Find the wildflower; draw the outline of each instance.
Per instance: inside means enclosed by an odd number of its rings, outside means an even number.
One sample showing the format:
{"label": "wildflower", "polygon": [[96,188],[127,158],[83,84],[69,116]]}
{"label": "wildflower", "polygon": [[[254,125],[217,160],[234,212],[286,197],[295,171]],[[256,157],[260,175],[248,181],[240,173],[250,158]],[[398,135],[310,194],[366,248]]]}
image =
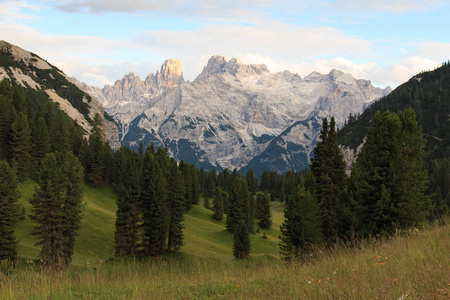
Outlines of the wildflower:
{"label": "wildflower", "polygon": [[313,281],[308,281],[308,284],[311,284],[312,282]]}
{"label": "wildflower", "polygon": [[236,279],[236,277],[234,277],[233,280],[234,282]]}
{"label": "wildflower", "polygon": [[312,252],[310,255],[311,256],[313,256]]}
{"label": "wildflower", "polygon": [[318,252],[322,254],[324,252],[320,251]]}

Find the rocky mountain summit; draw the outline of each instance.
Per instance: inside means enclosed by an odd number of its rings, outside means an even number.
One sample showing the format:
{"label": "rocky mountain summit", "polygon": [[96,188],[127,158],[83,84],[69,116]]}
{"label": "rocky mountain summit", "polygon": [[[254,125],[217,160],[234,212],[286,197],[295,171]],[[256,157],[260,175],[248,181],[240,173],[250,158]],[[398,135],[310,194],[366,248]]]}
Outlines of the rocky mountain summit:
{"label": "rocky mountain summit", "polygon": [[356,80],[352,75],[336,70],[325,75],[315,72],[302,79],[299,75],[288,71],[271,73],[265,65],[245,65],[237,58],[226,59],[222,56],[212,56],[199,76],[192,82],[184,82],[179,60],[167,60],[155,75],[151,74],[143,81],[131,72],[112,86],[106,86],[102,89],[86,87],[86,91],[97,97],[103,102],[105,109],[119,124],[122,144],[136,148],[141,141],[145,147],[151,145],[166,147],[173,157],[209,169],[213,168],[248,169],[247,165],[257,169],[267,168],[283,172],[290,168],[299,170],[307,166],[320,129],[321,118],[335,116],[338,126],[342,126],[349,114],[359,114],[375,100],[389,93],[391,88],[382,89],[373,87],[369,80]]}
{"label": "rocky mountain summit", "polygon": [[[143,81],[139,76],[135,76],[132,72],[124,76],[121,80],[117,80],[112,86],[108,85],[101,89],[97,87],[90,87],[83,83],[77,83],[83,90],[101,101],[106,111],[115,118],[119,126],[121,137],[125,136],[128,131],[128,127],[132,120],[144,111],[153,101],[156,97],[161,95],[170,88],[184,83],[180,60],[176,59],[167,59],[156,74],[150,73]],[[78,80],[74,79],[75,83]]]}

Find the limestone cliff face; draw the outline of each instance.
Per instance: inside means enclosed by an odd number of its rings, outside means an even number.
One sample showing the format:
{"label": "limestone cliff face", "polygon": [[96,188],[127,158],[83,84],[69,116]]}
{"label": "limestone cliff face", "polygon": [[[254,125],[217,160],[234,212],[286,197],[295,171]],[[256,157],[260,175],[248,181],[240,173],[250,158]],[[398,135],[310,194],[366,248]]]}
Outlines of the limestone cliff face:
{"label": "limestone cliff face", "polygon": [[[338,126],[342,125],[350,113],[354,114],[361,113],[367,105],[388,91],[373,87],[369,80],[357,80],[351,75],[334,69],[328,74],[313,73],[303,79],[297,74],[288,71],[271,73],[265,65],[245,65],[236,58],[227,59],[222,56],[212,56],[199,76],[192,82],[184,82],[179,61],[167,60],[162,66],[160,71],[149,75],[144,82],[132,74],[126,76],[112,87],[106,87],[102,89],[106,111],[112,115],[119,124],[122,145],[137,147],[141,141],[146,147],[153,143],[157,146],[166,146],[173,157],[208,169],[215,168],[241,169],[250,164],[282,172],[292,168],[298,170],[308,165],[311,152],[317,140],[321,122],[321,118],[335,116]],[[110,89],[115,89],[115,99],[110,93]]]}

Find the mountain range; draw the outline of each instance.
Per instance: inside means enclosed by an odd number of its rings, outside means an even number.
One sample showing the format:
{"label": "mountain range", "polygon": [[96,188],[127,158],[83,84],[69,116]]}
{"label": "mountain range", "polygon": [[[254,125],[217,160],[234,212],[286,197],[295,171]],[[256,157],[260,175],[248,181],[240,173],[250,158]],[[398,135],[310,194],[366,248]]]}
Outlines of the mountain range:
{"label": "mountain range", "polygon": [[284,172],[290,169],[301,170],[307,166],[320,129],[322,118],[334,116],[339,127],[343,125],[348,116],[360,114],[369,104],[391,92],[390,86],[384,89],[374,87],[369,80],[357,80],[352,75],[333,69],[328,75],[314,72],[303,78],[289,71],[271,73],[264,64],[244,64],[237,58],[226,59],[222,56],[212,56],[202,71],[192,83],[184,80],[180,61],[175,59],[166,60],[158,72],[149,75],[143,80],[131,73],[105,88],[90,87],[73,79],[85,92],[100,100],[105,110],[118,123],[120,142],[124,145],[137,149],[140,143],[145,147],[153,144],[158,147],[165,147],[173,157],[206,169],[236,169],[244,171],[253,168],[258,176],[265,169]]}

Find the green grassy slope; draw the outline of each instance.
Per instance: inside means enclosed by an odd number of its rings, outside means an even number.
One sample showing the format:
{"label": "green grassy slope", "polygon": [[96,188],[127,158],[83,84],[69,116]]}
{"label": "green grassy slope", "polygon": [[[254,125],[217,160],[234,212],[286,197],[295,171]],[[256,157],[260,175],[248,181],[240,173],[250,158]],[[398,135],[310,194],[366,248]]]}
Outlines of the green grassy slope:
{"label": "green grassy slope", "polygon": [[[74,265],[84,265],[107,260],[113,256],[114,242],[114,226],[116,209],[115,196],[109,187],[93,188],[85,185],[85,193],[84,200],[86,204],[82,223],[82,227],[79,231],[75,246],[73,260]],[[213,212],[200,205],[195,205],[185,216],[185,222],[184,239],[185,245],[180,251],[186,254],[201,257],[208,257],[228,260],[232,260],[232,234],[225,230],[225,220],[217,221],[212,219]],[[25,209],[26,217],[24,221],[20,221],[16,230],[16,237],[18,241],[18,257],[25,259],[37,259],[39,252],[39,246],[35,246],[36,240],[30,233],[33,227],[29,216],[31,209],[28,199],[33,195],[36,184],[31,179],[20,184],[22,196],[21,203]],[[252,242],[252,257],[258,257],[267,255],[278,258],[278,244],[279,228],[283,218],[284,205],[274,201],[272,205],[273,217],[273,226],[268,230],[263,230],[251,236]],[[267,236],[267,240],[261,237],[264,231]]]}

